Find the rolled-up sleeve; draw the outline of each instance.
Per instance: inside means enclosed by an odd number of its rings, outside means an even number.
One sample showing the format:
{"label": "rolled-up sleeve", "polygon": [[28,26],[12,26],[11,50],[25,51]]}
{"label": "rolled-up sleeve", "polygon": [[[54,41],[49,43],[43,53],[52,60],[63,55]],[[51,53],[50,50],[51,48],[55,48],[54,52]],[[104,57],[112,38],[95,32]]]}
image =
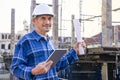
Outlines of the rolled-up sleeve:
{"label": "rolled-up sleeve", "polygon": [[57,71],[61,70],[65,68],[70,64],[72,64],[79,59],[78,58],[78,57],[74,49],[71,49],[69,52],[64,55],[56,65],[56,67]]}
{"label": "rolled-up sleeve", "polygon": [[23,45],[17,44],[15,50],[12,60],[10,67],[10,72],[15,76],[21,79],[27,80],[31,80],[33,76],[32,74],[31,76],[31,71],[32,67],[28,66],[27,65],[26,54],[24,50],[24,47],[21,46]]}

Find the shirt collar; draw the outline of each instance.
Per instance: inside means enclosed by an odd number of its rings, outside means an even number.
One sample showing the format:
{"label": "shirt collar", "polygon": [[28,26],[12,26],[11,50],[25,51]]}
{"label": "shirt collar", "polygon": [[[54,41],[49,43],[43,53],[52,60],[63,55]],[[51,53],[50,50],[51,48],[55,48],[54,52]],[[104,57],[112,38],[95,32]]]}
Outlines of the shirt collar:
{"label": "shirt collar", "polygon": [[[41,39],[45,38],[39,34],[34,30],[33,32],[32,30],[33,37],[38,41]],[[47,34],[47,40],[50,40],[50,38]]]}

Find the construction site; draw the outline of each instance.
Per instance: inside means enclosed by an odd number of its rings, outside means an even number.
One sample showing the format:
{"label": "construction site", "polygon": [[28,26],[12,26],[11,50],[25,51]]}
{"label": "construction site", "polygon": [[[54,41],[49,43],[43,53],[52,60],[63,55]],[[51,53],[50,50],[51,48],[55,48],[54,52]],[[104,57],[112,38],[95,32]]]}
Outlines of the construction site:
{"label": "construction site", "polygon": [[[65,69],[57,73],[60,79],[61,80],[120,80],[120,61],[119,63],[120,57],[120,17],[116,20],[113,21],[113,16],[115,16],[115,12],[116,13],[120,15],[119,9],[120,11],[120,6],[115,7],[114,8],[113,3],[115,3],[115,0],[101,0],[99,4],[100,6],[99,12],[102,12],[99,14],[93,15],[90,13],[83,13],[85,8],[84,7],[85,3],[84,0],[80,0],[77,2],[79,2],[77,6],[78,10],[77,9],[78,13],[77,21],[78,19],[80,24],[79,26],[81,29],[81,34],[82,38],[86,44],[87,45],[85,49],[84,48],[84,53],[80,55],[78,55],[79,59],[78,61],[71,65],[70,65]],[[55,15],[54,18],[54,22],[52,30],[52,38],[57,48],[70,49],[74,44],[77,40],[77,37],[75,33],[74,24],[73,20],[77,18],[75,14],[71,14],[70,19],[64,19],[64,13],[68,13],[66,11],[62,12],[62,9],[64,9],[63,3],[67,0],[52,0],[52,4],[47,5],[51,6]],[[0,35],[1,39],[0,40],[1,50],[1,55],[0,62],[5,66],[1,68],[5,70],[0,74],[0,80],[18,80],[13,75],[9,73],[9,69],[14,50],[16,43],[24,34],[17,35],[17,39],[16,41],[15,24],[15,11],[16,11],[13,7],[11,10],[11,30],[9,35],[12,37],[5,41],[9,41],[10,43],[8,52],[7,50],[2,51],[5,48],[2,41],[4,35]],[[90,24],[97,19],[97,25],[93,26],[95,27],[99,27],[99,32],[89,37],[83,35],[88,32],[83,32],[88,28],[84,28],[86,24],[87,25],[92,28],[93,24],[92,27]],[[25,34],[33,30],[34,28],[32,22],[29,23],[31,24],[27,24],[27,21],[23,21],[24,28],[25,32]],[[41,3],[40,1],[34,0],[29,0],[31,1],[30,8],[30,18],[31,20],[33,9],[34,11],[35,6]],[[65,24],[66,23],[71,25],[68,27],[71,27],[69,31],[66,31],[66,28],[64,28]],[[93,32],[97,32],[97,28],[93,28]],[[90,6],[97,4],[93,2]],[[68,36],[63,36],[68,33],[70,35]],[[70,4],[71,6],[77,4]],[[7,76],[5,79],[4,75]],[[74,2],[73,0],[71,1]],[[88,34],[90,33],[89,31]]]}

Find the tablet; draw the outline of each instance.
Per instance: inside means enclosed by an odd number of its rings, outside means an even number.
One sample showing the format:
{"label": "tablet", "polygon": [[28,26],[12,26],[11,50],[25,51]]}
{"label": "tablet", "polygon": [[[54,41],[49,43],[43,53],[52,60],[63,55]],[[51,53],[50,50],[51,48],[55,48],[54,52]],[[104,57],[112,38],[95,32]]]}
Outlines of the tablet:
{"label": "tablet", "polygon": [[60,59],[67,51],[67,49],[57,49],[53,51],[51,55],[50,55],[46,61],[52,60],[53,62],[52,66],[51,67],[51,68],[55,66],[56,64]]}

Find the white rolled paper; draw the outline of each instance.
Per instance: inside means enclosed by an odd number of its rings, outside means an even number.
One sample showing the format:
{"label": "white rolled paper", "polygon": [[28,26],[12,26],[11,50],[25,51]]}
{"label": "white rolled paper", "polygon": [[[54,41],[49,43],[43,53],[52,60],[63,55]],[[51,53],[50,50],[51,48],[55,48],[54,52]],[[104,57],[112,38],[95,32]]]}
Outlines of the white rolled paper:
{"label": "white rolled paper", "polygon": [[[81,36],[81,31],[79,19],[74,19],[73,22],[76,35],[77,39],[77,42],[83,42],[83,40]],[[80,44],[79,46],[79,55],[81,55],[85,54],[84,49]]]}

